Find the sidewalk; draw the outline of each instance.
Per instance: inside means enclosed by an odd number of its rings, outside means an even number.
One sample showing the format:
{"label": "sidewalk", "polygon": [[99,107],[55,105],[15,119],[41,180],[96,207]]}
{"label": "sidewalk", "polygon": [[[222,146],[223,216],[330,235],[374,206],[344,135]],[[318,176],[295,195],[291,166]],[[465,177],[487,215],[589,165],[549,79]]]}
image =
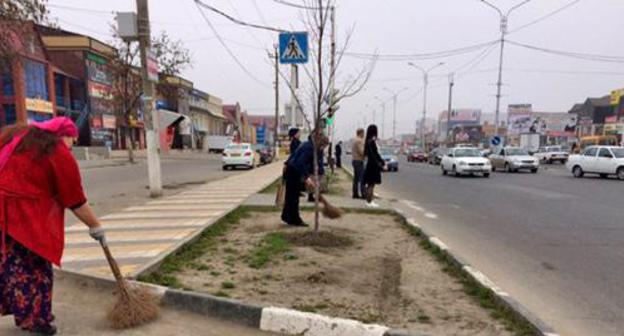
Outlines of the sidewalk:
{"label": "sidewalk", "polygon": [[[282,172],[282,163],[277,163],[203,185],[170,197],[154,200],[140,206],[129,207],[118,213],[111,214],[100,218],[107,231],[107,238],[112,251],[125,275],[135,277],[174,251],[242,203],[249,197],[273,182]],[[86,226],[77,223],[66,228],[66,247],[62,262],[64,268],[87,274],[111,277],[110,272],[101,248],[88,236]]]}

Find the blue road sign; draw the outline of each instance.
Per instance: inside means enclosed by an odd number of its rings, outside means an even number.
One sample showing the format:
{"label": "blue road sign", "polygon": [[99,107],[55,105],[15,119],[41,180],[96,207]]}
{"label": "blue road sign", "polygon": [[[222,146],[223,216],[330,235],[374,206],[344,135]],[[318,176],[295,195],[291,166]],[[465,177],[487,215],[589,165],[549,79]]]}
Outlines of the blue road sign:
{"label": "blue road sign", "polygon": [[309,58],[308,37],[308,32],[288,32],[286,33],[280,33],[279,37],[280,63],[283,64],[302,64],[307,63]]}
{"label": "blue road sign", "polygon": [[491,138],[491,145],[496,146],[497,146],[501,145],[502,141],[502,138],[499,136],[495,136]]}
{"label": "blue road sign", "polygon": [[256,129],[256,143],[259,144],[264,144],[266,139],[266,127],[264,126],[257,126]]}

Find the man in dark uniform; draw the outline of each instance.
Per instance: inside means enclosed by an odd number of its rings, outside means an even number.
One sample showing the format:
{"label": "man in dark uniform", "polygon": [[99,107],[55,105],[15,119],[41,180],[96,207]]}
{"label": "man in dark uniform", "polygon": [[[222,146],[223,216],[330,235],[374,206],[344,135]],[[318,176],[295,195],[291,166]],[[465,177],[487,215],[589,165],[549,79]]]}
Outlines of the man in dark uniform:
{"label": "man in dark uniform", "polygon": [[335,148],[336,164],[337,169],[342,167],[341,161],[342,151],[342,141],[340,141],[336,144]]}
{"label": "man in dark uniform", "polygon": [[[282,213],[281,218],[286,224],[294,226],[309,226],[300,218],[299,207],[299,199],[302,181],[309,190],[316,189],[316,181],[314,181],[314,147],[313,140],[309,140],[299,147],[289,160],[287,167],[285,176],[286,182],[286,190],[284,207]],[[328,145],[328,137],[321,135],[316,139],[318,155],[321,156],[325,147]],[[315,139],[312,135],[310,139]]]}

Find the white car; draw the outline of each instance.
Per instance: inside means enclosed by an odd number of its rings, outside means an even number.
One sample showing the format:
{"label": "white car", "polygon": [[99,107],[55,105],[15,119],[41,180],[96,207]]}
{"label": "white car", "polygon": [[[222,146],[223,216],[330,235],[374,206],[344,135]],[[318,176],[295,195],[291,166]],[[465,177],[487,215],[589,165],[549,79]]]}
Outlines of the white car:
{"label": "white car", "polygon": [[259,165],[260,158],[258,154],[249,143],[232,143],[227,146],[223,152],[223,156],[222,160],[223,170],[226,170],[230,168],[241,167],[245,167],[251,169]]}
{"label": "white car", "polygon": [[525,149],[517,147],[504,147],[495,153],[490,155],[489,158],[492,164],[492,170],[502,169],[510,173],[525,169],[537,174],[539,167],[539,163],[538,159],[531,156],[529,154]]}
{"label": "white car", "polygon": [[467,174],[471,174],[478,173],[483,175],[483,177],[489,178],[492,167],[489,159],[483,157],[478,149],[474,148],[451,148],[447,154],[443,156],[441,163],[442,174],[447,175],[450,171],[456,176]]}
{"label": "white car", "polygon": [[585,149],[583,153],[578,155],[572,155],[569,159],[566,165],[568,168],[576,178],[580,178],[587,174],[597,174],[602,177],[605,178],[611,175],[616,175],[620,180],[624,180],[624,147],[606,146],[592,146]]}
{"label": "white car", "polygon": [[569,157],[569,153],[561,146],[546,146],[540,148],[533,156],[537,158],[542,162],[550,164],[556,161],[558,161],[565,165]]}

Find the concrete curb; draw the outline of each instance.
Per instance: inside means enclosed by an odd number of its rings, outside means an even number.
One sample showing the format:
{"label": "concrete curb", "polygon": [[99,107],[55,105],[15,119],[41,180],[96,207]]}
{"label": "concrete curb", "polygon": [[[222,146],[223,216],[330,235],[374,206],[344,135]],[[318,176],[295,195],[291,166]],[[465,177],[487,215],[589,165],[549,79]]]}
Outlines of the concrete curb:
{"label": "concrete curb", "polygon": [[394,208],[393,210],[404,219],[407,224],[418,231],[423,238],[438,249],[451,264],[481,286],[491,291],[499,305],[508,309],[514,314],[516,318],[525,322],[532,328],[536,335],[543,336],[559,336],[555,330],[504,291],[493,282],[484,274],[472,266],[438,238],[429,233],[411,218],[406,218],[402,209]]}

